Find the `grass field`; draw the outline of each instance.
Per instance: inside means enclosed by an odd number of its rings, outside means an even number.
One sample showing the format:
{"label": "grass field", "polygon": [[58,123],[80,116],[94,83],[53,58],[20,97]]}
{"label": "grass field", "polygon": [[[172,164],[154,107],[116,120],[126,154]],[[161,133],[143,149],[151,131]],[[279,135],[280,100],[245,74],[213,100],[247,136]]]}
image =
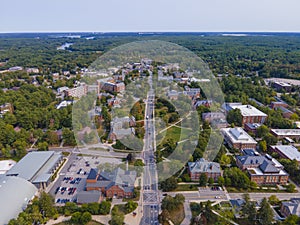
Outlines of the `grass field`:
{"label": "grass field", "polygon": [[198,189],[198,185],[192,184],[180,184],[182,185],[178,185],[178,186],[174,191],[178,192],[183,191],[197,191]]}

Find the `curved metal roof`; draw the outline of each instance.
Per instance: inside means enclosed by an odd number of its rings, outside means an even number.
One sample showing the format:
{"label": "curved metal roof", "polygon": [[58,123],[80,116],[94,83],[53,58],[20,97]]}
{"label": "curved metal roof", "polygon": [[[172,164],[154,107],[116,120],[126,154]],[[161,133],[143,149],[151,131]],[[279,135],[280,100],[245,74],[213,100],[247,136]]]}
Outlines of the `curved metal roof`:
{"label": "curved metal roof", "polygon": [[10,176],[0,176],[0,210],[1,214],[0,219],[0,225],[3,225],[8,223],[10,219],[16,218],[20,212],[24,210],[29,202],[35,195],[37,193],[37,189],[34,185],[22,178]]}

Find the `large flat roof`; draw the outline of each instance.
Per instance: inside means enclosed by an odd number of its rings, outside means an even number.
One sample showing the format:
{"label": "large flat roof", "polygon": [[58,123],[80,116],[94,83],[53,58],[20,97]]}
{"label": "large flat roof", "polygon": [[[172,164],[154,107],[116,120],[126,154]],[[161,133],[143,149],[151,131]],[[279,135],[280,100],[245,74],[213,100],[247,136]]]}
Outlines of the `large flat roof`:
{"label": "large flat roof", "polygon": [[221,129],[221,132],[229,138],[232,143],[238,143],[253,144],[257,144],[257,142],[245,131],[240,127],[235,127],[237,128],[225,128]]}
{"label": "large flat roof", "polygon": [[300,129],[271,129],[271,130],[274,134],[282,136],[283,135],[291,136],[296,135],[294,136],[299,135],[300,135]]}
{"label": "large flat roof", "polygon": [[17,176],[25,179],[26,180],[31,181],[41,168],[44,166],[54,153],[54,151],[44,151],[42,152],[30,152],[26,155],[13,167],[6,174],[6,175],[11,176]]}
{"label": "large flat roof", "polygon": [[30,200],[34,197],[37,192],[37,188],[32,184],[24,179],[18,177],[6,176],[0,176],[0,213],[1,211],[0,220],[0,224],[6,224],[12,219],[17,217],[19,213],[23,211],[27,206]]}
{"label": "large flat roof", "polygon": [[294,160],[300,161],[300,153],[297,148],[291,145],[278,145],[276,146],[272,146],[272,148],[274,148],[275,150],[275,148],[288,158],[288,159],[292,160],[296,159]]}
{"label": "large flat roof", "polygon": [[240,109],[242,116],[265,116],[266,118],[267,114],[264,113],[253,106],[249,105],[231,105],[229,106],[233,109]]}

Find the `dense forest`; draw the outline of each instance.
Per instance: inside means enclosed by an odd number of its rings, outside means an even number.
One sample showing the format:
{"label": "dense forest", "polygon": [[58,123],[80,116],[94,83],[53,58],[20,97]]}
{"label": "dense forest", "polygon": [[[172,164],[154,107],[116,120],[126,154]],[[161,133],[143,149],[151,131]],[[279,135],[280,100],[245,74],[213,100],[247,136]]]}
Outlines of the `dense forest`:
{"label": "dense forest", "polygon": [[[215,74],[231,74],[236,75],[249,76],[258,74],[264,77],[280,77],[299,78],[300,66],[300,37],[292,34],[288,35],[256,35],[239,37],[212,35],[204,36],[197,34],[175,35],[177,34],[144,35],[146,36],[129,34],[117,35],[109,34],[111,35],[96,35],[91,39],[82,38],[54,37],[50,35],[31,35],[16,36],[19,38],[13,38],[8,35],[4,35],[0,36],[0,62],[7,62],[0,69],[5,69],[13,66],[36,67],[40,68],[46,73],[67,70],[73,71],[77,68],[87,67],[103,52],[120,45],[134,41],[147,40],[158,40],[169,41],[184,46],[198,55],[211,66],[210,67]],[[65,43],[73,43],[65,51],[56,48]]]}

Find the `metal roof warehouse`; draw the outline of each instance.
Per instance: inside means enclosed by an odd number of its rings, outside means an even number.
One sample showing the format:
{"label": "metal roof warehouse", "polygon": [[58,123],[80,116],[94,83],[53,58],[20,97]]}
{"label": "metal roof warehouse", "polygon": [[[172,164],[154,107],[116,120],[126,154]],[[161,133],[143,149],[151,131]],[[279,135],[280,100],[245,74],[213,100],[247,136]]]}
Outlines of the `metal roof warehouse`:
{"label": "metal roof warehouse", "polygon": [[5,174],[8,176],[15,176],[20,177],[34,184],[38,188],[46,188],[49,184],[51,182],[51,178],[56,169],[58,168],[62,161],[62,156],[60,152],[48,151],[42,152],[30,152],[25,156],[13,167]]}

